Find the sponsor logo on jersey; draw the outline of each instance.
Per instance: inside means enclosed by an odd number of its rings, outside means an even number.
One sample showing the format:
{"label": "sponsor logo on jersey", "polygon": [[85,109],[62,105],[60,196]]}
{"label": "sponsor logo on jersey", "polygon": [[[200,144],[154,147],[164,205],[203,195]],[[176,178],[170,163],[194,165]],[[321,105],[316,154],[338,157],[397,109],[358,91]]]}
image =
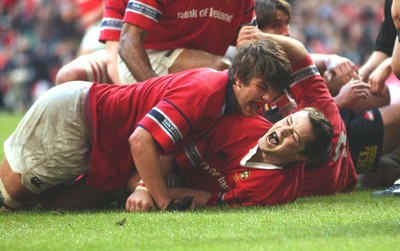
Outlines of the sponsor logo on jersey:
{"label": "sponsor logo on jersey", "polygon": [[138,14],[155,21],[158,22],[161,17],[161,15],[160,11],[149,5],[143,3],[137,2],[129,2],[126,8],[126,12],[133,12]]}
{"label": "sponsor logo on jersey", "polygon": [[185,19],[204,18],[212,18],[231,23],[233,19],[233,15],[230,15],[220,10],[218,10],[211,8],[205,8],[199,10],[197,9],[187,10],[183,12],[178,12],[177,15],[177,19]]}
{"label": "sponsor logo on jersey", "polygon": [[365,119],[370,121],[374,121],[374,115],[372,111],[368,111],[364,113],[364,117]]}
{"label": "sponsor logo on jersey", "polygon": [[176,50],[174,49],[170,49],[165,53],[165,57],[168,57],[172,55],[172,53]]}
{"label": "sponsor logo on jersey", "polygon": [[370,146],[366,146],[362,152],[361,150],[358,157],[358,161],[356,167],[357,173],[367,173],[374,168],[374,163],[377,157],[377,154],[378,148],[375,144]]}
{"label": "sponsor logo on jersey", "polygon": [[220,172],[218,172],[216,168],[210,168],[209,164],[205,162],[203,162],[200,167],[210,175],[215,178],[217,182],[223,190],[228,190],[230,189],[226,181],[226,180],[225,176],[222,176]]}
{"label": "sponsor logo on jersey", "polygon": [[38,177],[35,176],[31,178],[31,182],[35,187],[40,188],[44,185],[44,181],[43,183]]}
{"label": "sponsor logo on jersey", "polygon": [[234,179],[236,182],[242,180],[249,178],[250,174],[250,171],[246,170],[247,171],[243,171],[239,173],[237,173],[235,174]]}
{"label": "sponsor logo on jersey", "polygon": [[102,22],[101,23],[101,29],[103,30],[107,29],[108,30],[117,30],[121,31],[122,29],[123,23],[121,19],[111,18],[103,18]]}

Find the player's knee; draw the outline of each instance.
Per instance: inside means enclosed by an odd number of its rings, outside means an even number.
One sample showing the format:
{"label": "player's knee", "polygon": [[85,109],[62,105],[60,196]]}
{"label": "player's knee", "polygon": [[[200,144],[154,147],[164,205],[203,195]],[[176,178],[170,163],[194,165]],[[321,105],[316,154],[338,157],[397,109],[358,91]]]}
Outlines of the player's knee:
{"label": "player's knee", "polygon": [[17,209],[23,208],[32,205],[34,202],[34,194],[27,189],[27,188],[22,185],[20,175],[12,171],[9,165],[7,160],[5,159],[0,167],[0,207],[12,210]]}
{"label": "player's knee", "polygon": [[87,75],[84,69],[81,68],[68,65],[66,65],[59,70],[56,76],[55,83],[57,85],[67,82],[78,80],[87,81],[88,79]]}

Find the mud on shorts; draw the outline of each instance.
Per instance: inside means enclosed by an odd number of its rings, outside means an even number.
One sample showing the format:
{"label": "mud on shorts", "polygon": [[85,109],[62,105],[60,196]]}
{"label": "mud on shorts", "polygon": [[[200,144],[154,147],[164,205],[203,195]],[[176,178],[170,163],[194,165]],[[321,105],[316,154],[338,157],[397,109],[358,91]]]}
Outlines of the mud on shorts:
{"label": "mud on shorts", "polygon": [[88,82],[77,81],[54,87],[41,96],[32,106],[24,116],[14,132],[4,143],[4,152],[7,159],[13,172],[21,174],[21,183],[28,189],[35,194],[39,194],[54,186],[70,182],[77,178],[79,175],[87,173],[91,147],[87,133],[84,117],[84,106],[87,94],[92,83]]}
{"label": "mud on shorts", "polygon": [[[174,63],[177,58],[184,49],[179,48],[177,49],[163,50],[159,50],[147,49],[146,51],[150,61],[152,67],[155,73],[159,76],[163,76],[169,73],[169,69]],[[121,58],[118,55],[118,70],[121,82],[122,83],[135,83],[137,82],[134,78]]]}
{"label": "mud on shorts", "polygon": [[383,123],[380,111],[377,109],[370,110],[364,113],[357,114],[349,109],[343,109],[339,111],[345,124],[347,131],[349,145],[353,161],[357,174],[368,173],[376,171],[379,165],[380,158],[382,154],[383,136]]}

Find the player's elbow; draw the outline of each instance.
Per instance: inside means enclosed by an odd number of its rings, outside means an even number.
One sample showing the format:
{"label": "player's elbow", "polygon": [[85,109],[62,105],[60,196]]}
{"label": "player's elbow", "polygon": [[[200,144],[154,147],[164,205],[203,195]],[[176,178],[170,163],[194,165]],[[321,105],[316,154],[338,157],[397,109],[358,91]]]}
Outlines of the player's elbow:
{"label": "player's elbow", "polygon": [[141,138],[136,129],[132,135],[131,134],[128,140],[129,145],[132,152],[132,153],[136,153],[140,148],[141,142]]}
{"label": "player's elbow", "polygon": [[139,154],[141,153],[143,149],[147,148],[153,145],[153,139],[150,133],[144,129],[140,127],[138,127],[130,136],[128,140],[129,145],[132,153],[135,154]]}

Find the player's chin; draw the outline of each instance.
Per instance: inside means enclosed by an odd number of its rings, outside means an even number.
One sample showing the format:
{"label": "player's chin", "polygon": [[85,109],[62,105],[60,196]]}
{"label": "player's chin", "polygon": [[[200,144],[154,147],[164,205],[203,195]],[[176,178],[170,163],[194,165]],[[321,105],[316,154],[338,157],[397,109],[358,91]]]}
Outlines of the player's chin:
{"label": "player's chin", "polygon": [[248,106],[246,108],[242,110],[242,114],[246,116],[250,116],[248,117],[255,116],[258,112],[259,111],[258,107]]}

